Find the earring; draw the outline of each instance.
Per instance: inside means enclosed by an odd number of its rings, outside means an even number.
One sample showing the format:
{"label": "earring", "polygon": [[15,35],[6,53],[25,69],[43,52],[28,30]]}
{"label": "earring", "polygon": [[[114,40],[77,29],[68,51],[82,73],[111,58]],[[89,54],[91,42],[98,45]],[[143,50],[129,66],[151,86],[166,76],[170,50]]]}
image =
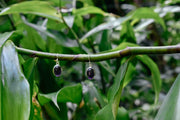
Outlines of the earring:
{"label": "earring", "polygon": [[89,58],[89,67],[87,69],[86,73],[88,77],[88,79],[93,79],[95,74],[94,69],[93,70],[90,60],[90,56]]}
{"label": "earring", "polygon": [[56,60],[56,64],[53,68],[53,74],[57,77],[59,77],[61,74],[61,68],[59,64],[58,57]]}

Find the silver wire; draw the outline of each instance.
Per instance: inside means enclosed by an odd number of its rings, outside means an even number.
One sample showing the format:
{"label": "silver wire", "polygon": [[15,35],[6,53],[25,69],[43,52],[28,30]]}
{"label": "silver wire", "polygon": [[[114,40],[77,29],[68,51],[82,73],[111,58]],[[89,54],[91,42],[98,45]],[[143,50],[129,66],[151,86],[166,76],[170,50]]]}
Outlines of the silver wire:
{"label": "silver wire", "polygon": [[90,61],[90,55],[88,55],[89,63],[89,67],[92,67],[92,65]]}

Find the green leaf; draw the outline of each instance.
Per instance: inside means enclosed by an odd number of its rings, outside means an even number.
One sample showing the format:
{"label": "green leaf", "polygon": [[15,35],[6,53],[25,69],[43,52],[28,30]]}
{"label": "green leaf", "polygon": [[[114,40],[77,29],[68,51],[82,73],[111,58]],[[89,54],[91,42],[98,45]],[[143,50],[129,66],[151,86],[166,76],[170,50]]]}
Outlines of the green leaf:
{"label": "green leaf", "polygon": [[75,16],[74,21],[74,25],[72,26],[76,27],[77,25],[77,28],[82,30],[84,27],[83,21],[83,17],[78,15],[79,16]]}
{"label": "green leaf", "polygon": [[96,120],[130,120],[129,115],[126,109],[122,107],[118,108],[118,110],[117,114],[116,119],[112,118],[113,115],[112,110],[112,106],[111,108],[110,104],[109,104],[103,108],[98,114],[101,114],[101,117],[100,115],[96,117]]}
{"label": "green leaf", "polygon": [[112,48],[111,46],[111,42],[109,40],[109,36],[110,32],[109,34],[108,30],[104,30],[102,34],[102,36],[99,46],[99,50],[102,51],[108,50]]}
{"label": "green leaf", "polygon": [[[12,27],[10,19],[6,16],[2,16],[1,18],[0,16],[0,22],[1,20],[0,25],[0,33],[3,33],[8,31],[12,31],[13,29],[13,27]],[[2,9],[1,7],[0,9]]]}
{"label": "green leaf", "polygon": [[117,27],[124,22],[130,19],[132,17],[128,16],[127,17],[123,17],[116,19],[116,20],[101,24],[96,27],[95,27],[83,36],[80,40],[81,43],[84,42],[85,39],[90,36],[94,34],[103,30],[113,29],[113,28]]}
{"label": "green leaf", "polygon": [[12,42],[11,41],[7,41],[1,48],[0,55],[0,79],[1,77],[0,86],[0,94],[1,92],[0,99],[0,107],[1,105],[0,114],[0,119],[3,120],[27,120],[29,119],[30,111],[30,90],[29,85],[23,73],[22,73],[18,58],[18,56],[15,48]]}
{"label": "green leaf", "polygon": [[137,47],[139,45],[132,43],[128,42],[124,42],[122,43],[111,51],[115,51],[120,50],[127,48],[125,47]]}
{"label": "green leaf", "polygon": [[110,50],[108,50],[100,53],[106,53],[116,51],[122,50],[126,48],[127,47],[137,47],[138,45],[133,43],[125,42],[122,43],[116,47]]}
{"label": "green leaf", "polygon": [[81,16],[89,14],[100,14],[105,16],[106,15],[107,15],[104,11],[97,7],[93,6],[86,6],[88,7],[84,7],[79,9],[75,9],[73,12],[75,16]]}
{"label": "green leaf", "polygon": [[[62,110],[58,110],[55,105],[54,105],[50,103],[46,103],[43,107],[46,112],[46,115],[48,115],[48,119],[51,120],[68,120],[67,113],[67,108],[66,103],[60,103],[58,104],[61,109]],[[44,116],[43,119],[44,120]],[[39,120],[38,118],[37,120]]]}
{"label": "green leaf", "polygon": [[[66,27],[64,23],[58,22],[56,20],[48,19],[46,26],[48,30],[49,29],[60,31],[63,29],[67,28]],[[37,31],[39,29],[37,28],[36,28]],[[33,28],[35,29],[35,27]],[[45,30],[44,29],[44,31],[45,31]]]}
{"label": "green leaf", "polygon": [[[70,47],[66,47],[66,48],[64,47],[68,45],[66,38],[67,40],[67,36],[59,34],[60,35],[55,35],[51,32],[43,28],[45,27],[38,25],[30,23],[23,17],[22,16],[23,20],[22,18],[23,22],[27,25],[24,25],[24,27],[27,32],[27,35],[30,37],[24,37],[24,38],[21,43],[22,43],[21,45],[26,48],[31,47],[33,47],[28,49],[36,49],[37,46],[39,50],[40,49],[44,51],[46,51],[46,44],[45,40],[43,40],[41,36],[43,36],[43,35],[48,37],[48,39],[51,39],[46,43],[49,43],[48,46],[50,43],[48,42],[53,42],[53,41],[57,42],[54,44],[58,45],[58,51],[60,50],[68,51],[64,49],[70,49]],[[54,22],[53,24],[55,24],[57,26],[58,23]],[[53,50],[54,50],[55,46],[53,44]],[[35,31],[37,31],[42,34],[39,34]],[[49,49],[52,47],[48,47]],[[60,27],[62,25],[61,23]],[[56,51],[54,51],[54,52],[58,52]],[[51,52],[52,52],[52,51],[48,51]],[[29,45],[30,44],[32,45]],[[60,48],[62,49],[59,49]]]}
{"label": "green leaf", "polygon": [[[164,17],[165,16],[169,13],[173,13],[180,12],[180,7],[178,6],[164,6],[166,7],[155,8],[154,12],[155,11],[161,16],[159,17]],[[155,21],[151,19],[147,19],[147,20],[142,21],[137,25],[135,27],[134,31],[137,31],[135,32],[140,31],[146,27],[150,24],[154,22]]]}
{"label": "green leaf", "polygon": [[74,16],[69,16],[71,15],[67,16],[63,16],[65,21],[70,28],[72,28],[74,21]]}
{"label": "green leaf", "polygon": [[180,107],[180,74],[179,74],[174,83],[169,91],[162,104],[155,118],[155,120],[180,120],[180,113],[179,115]]}
{"label": "green leaf", "polygon": [[120,32],[120,40],[121,44],[123,42],[129,42],[136,43],[136,40],[133,28],[128,20],[127,22],[123,23],[122,26],[122,30]]}
{"label": "green leaf", "polygon": [[97,90],[93,83],[94,82],[89,81],[85,81],[83,84],[83,89],[85,89],[85,91],[83,93],[85,97],[87,102],[92,102],[90,103],[94,102],[95,104],[94,98],[96,98],[100,105],[100,107],[104,107],[105,105],[104,99],[103,101],[101,94],[100,96],[100,94]]}
{"label": "green leaf", "polygon": [[44,29],[40,26],[38,26],[34,24],[30,23],[27,21],[26,21],[25,17],[21,17],[23,18],[22,21],[27,25],[29,26],[25,26],[26,29],[25,30],[27,31],[27,35],[24,40],[25,43],[25,41],[28,42],[32,41],[37,48],[43,50],[41,51],[46,51],[46,43],[42,38],[40,34],[35,31],[36,30],[43,33],[48,35],[52,37],[53,35],[45,30],[42,30]]}
{"label": "green leaf", "polygon": [[96,116],[95,120],[115,120],[112,110],[112,106],[113,105],[109,104],[107,105],[100,110],[96,115]]}
{"label": "green leaf", "polygon": [[[24,73],[27,79],[29,80],[32,78],[35,68],[35,66],[38,60],[37,56],[36,58],[31,58],[26,61],[23,65],[24,71]],[[28,81],[30,82],[32,81]]]}
{"label": "green leaf", "polygon": [[40,50],[39,49],[43,51],[46,51],[46,44],[45,42],[39,34],[32,28],[28,26],[24,25],[25,31],[26,31],[26,35],[23,36],[25,36],[21,41],[21,43],[20,41],[22,47],[24,48],[36,50]]}
{"label": "green leaf", "polygon": [[146,19],[150,19],[151,18],[155,20],[156,22],[161,24],[164,29],[166,29],[166,28],[165,24],[163,20],[158,14],[157,12],[156,14],[152,8],[147,8],[143,7],[145,8],[140,8],[136,10],[132,13],[132,18],[137,19],[144,19],[142,18]]}
{"label": "green leaf", "polygon": [[147,56],[145,55],[139,55],[135,57],[137,58],[149,68],[151,72],[152,77],[152,81],[155,92],[155,103],[157,103],[159,98],[159,94],[161,89],[161,82],[162,82],[160,77],[160,73],[158,68],[155,62]]}
{"label": "green leaf", "polygon": [[13,33],[14,32],[5,32],[7,33],[0,34],[0,47],[4,44]]}
{"label": "green leaf", "polygon": [[113,70],[109,64],[105,61],[101,62],[96,63],[101,67],[103,68],[103,70],[107,71],[109,73],[114,77],[115,77],[115,74]]}
{"label": "green leaf", "polygon": [[57,101],[60,102],[71,102],[79,104],[81,102],[82,96],[82,88],[81,84],[76,84],[78,85],[68,86],[63,88],[58,92]]}
{"label": "green leaf", "polygon": [[116,120],[130,120],[128,112],[125,108],[121,107],[119,109],[118,107],[118,111],[117,115]]}
{"label": "green leaf", "polygon": [[115,78],[113,86],[110,89],[108,95],[109,103],[102,109],[98,112],[96,116],[96,120],[116,120],[116,118],[119,106],[120,99],[123,87],[125,76],[128,68],[129,60],[123,64],[119,69],[117,74]]}
{"label": "green leaf", "polygon": [[[88,81],[82,82],[83,88],[83,99],[80,105],[82,107],[78,107],[77,109],[74,117],[73,120],[79,120],[83,118],[83,119],[88,120],[94,120],[96,114],[100,109],[100,108],[105,106],[106,103],[104,101],[102,97],[94,85],[92,81],[86,80]],[[82,104],[83,103],[85,104]]]}
{"label": "green leaf", "polygon": [[[24,36],[20,41],[20,46],[23,46],[21,47],[26,48],[34,50],[39,50],[39,49],[43,51],[46,51],[46,44],[44,40],[42,38],[39,33],[38,33],[33,29],[34,25],[33,27],[34,23],[31,27],[28,23],[30,22],[26,23],[25,17],[22,17],[18,14],[14,14],[13,17],[15,24],[17,24],[16,28],[20,31],[17,31]],[[42,29],[42,27],[38,28],[41,29]]]}
{"label": "green leaf", "polygon": [[28,1],[24,2],[18,3],[4,9],[0,12],[0,15],[14,14],[17,13],[29,14],[33,14],[45,17],[59,21],[61,21],[60,16],[61,15],[57,14],[57,10],[53,7],[47,2],[43,1]]}
{"label": "green leaf", "polygon": [[113,113],[114,118],[116,118],[117,113],[119,105],[121,94],[124,84],[124,82],[127,71],[129,63],[129,60],[123,64],[118,71],[117,75],[116,76],[114,82],[115,80],[115,82],[112,87],[111,89],[113,90],[109,92],[111,92],[109,97],[110,97],[110,103],[112,103],[112,107]]}
{"label": "green leaf", "polygon": [[[74,4],[73,3],[73,1],[69,0],[61,0],[61,5],[62,6],[66,6],[67,4],[70,5]],[[60,2],[59,0],[52,0],[49,2],[53,3],[53,5],[59,6],[59,2]],[[48,0],[41,0],[44,1],[50,1]],[[70,6],[68,6],[68,7],[69,7]]]}
{"label": "green leaf", "polygon": [[82,96],[82,88],[81,84],[76,84],[78,85],[68,86],[67,86],[61,89],[57,92],[48,94],[40,94],[39,93],[38,98],[40,102],[42,106],[43,105],[48,102],[51,101],[53,101],[57,108],[59,108],[58,103],[58,102],[67,103],[65,102],[70,102],[79,104],[81,102]]}
{"label": "green leaf", "polygon": [[[159,98],[159,94],[161,89],[161,82],[162,82],[160,77],[160,73],[158,68],[155,62],[149,57],[145,55],[137,55],[136,58],[140,60],[143,63],[150,69],[152,77],[152,83],[154,88],[155,94],[155,103],[157,103]],[[115,51],[125,49],[126,47],[130,47],[139,46],[137,45],[132,43],[124,42],[122,43],[117,47],[109,51]],[[128,78],[131,76],[128,76],[125,80],[124,86],[125,86],[130,82],[131,78]],[[129,68],[127,74],[133,74],[131,70]],[[130,65],[131,68],[134,69],[133,66]]]}
{"label": "green leaf", "polygon": [[178,0],[172,0],[172,4],[175,4],[180,3],[180,1]]}
{"label": "green leaf", "polygon": [[[30,85],[30,98],[34,97],[33,96],[34,82],[34,78],[35,66],[38,60],[38,58],[31,58],[27,60],[23,65],[24,70],[24,74],[28,80],[28,81]],[[31,106],[30,119],[32,119],[34,115],[34,110],[32,101],[29,102],[31,102]],[[37,108],[35,109],[39,109],[37,104],[37,102],[34,106]],[[35,106],[36,104],[37,106]]]}
{"label": "green leaf", "polygon": [[125,77],[123,88],[131,81],[134,74],[136,70],[135,66],[131,63],[129,63],[129,67],[128,67],[126,76]]}

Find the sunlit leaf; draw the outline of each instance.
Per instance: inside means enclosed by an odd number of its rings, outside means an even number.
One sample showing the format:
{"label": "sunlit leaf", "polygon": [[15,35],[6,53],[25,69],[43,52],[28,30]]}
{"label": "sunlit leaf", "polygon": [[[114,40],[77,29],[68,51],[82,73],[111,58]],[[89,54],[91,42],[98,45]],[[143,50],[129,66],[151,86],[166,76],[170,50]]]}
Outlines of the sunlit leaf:
{"label": "sunlit leaf", "polygon": [[30,111],[30,90],[29,85],[24,75],[21,70],[19,62],[17,53],[15,48],[12,42],[11,41],[7,41],[1,48],[0,53],[0,75],[1,79],[0,84],[0,94],[1,92],[0,99],[0,107],[1,105],[0,114],[0,119],[3,120],[27,120],[29,119]]}
{"label": "sunlit leaf", "polygon": [[61,15],[57,14],[57,10],[51,6],[48,2],[42,1],[26,1],[24,2],[18,3],[4,9],[0,12],[0,15],[14,14],[17,13],[32,14],[33,14],[49,18],[59,21],[61,21],[60,16]]}
{"label": "sunlit leaf", "polygon": [[74,13],[75,17],[77,15],[81,16],[89,14],[97,14],[106,15],[106,13],[102,10],[101,9],[94,6],[86,6],[88,7],[84,7],[79,9],[75,9],[73,13]]}
{"label": "sunlit leaf", "polygon": [[163,20],[159,15],[158,13],[154,12],[155,11],[151,8],[147,8],[143,7],[145,8],[140,8],[134,11],[133,10],[132,17],[132,18],[137,19],[144,19],[142,18],[147,19],[153,18],[151,19],[153,19],[157,22],[161,24],[164,29],[166,28],[165,25],[164,21]]}
{"label": "sunlit leaf", "polygon": [[180,74],[179,74],[174,83],[169,91],[162,104],[155,118],[155,120],[180,120],[180,113],[179,115],[180,107]]}

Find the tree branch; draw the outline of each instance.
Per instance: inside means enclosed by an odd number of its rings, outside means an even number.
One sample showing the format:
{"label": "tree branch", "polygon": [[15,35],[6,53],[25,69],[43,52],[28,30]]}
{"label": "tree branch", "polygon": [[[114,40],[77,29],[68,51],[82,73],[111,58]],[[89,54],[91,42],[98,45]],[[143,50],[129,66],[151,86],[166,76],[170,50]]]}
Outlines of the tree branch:
{"label": "tree branch", "polygon": [[50,59],[56,59],[68,61],[73,61],[88,62],[89,60],[89,59],[94,62],[108,60],[108,59],[121,58],[125,56],[137,55],[146,54],[167,54],[180,53],[180,45],[176,45],[172,46],[168,46],[150,47],[128,47],[122,50],[109,52],[105,53],[94,54],[88,55],[90,54],[79,54],[75,55],[69,54],[62,54],[52,53],[36,51],[22,48],[18,47],[16,47],[18,53],[28,55],[32,57],[38,57]]}

